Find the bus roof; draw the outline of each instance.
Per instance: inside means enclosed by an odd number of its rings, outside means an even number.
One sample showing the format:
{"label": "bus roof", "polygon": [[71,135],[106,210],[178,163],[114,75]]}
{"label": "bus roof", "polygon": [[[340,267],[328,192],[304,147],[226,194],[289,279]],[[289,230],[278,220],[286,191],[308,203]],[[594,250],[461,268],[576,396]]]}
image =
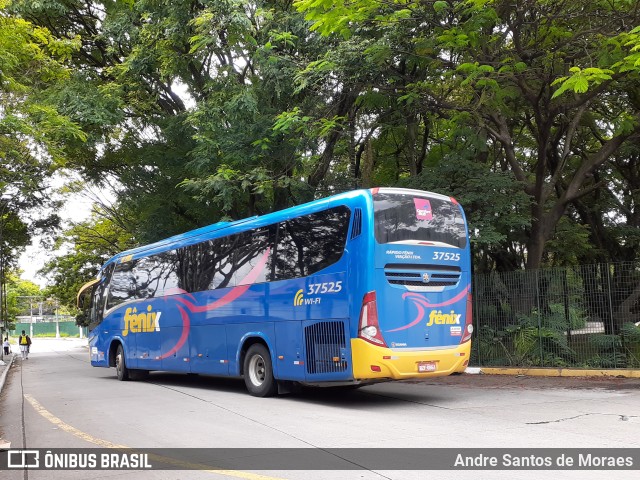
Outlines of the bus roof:
{"label": "bus roof", "polygon": [[109,265],[122,259],[133,259],[193,244],[200,240],[219,237],[249,229],[268,225],[325,209],[352,199],[365,197],[370,198],[371,190],[355,190],[312,201],[307,203],[259,216],[255,216],[231,222],[219,222],[167,238],[154,243],[138,247],[119,253],[108,260],[102,267],[102,270]]}
{"label": "bus roof", "polygon": [[180,234],[172,236],[154,243],[134,248],[120,253],[112,257],[103,264],[102,269],[115,262],[144,257],[153,254],[195,244],[199,241],[211,238],[216,238],[255,228],[262,227],[343,204],[358,198],[365,199],[372,199],[372,193],[382,192],[415,195],[427,195],[455,202],[451,197],[435,193],[418,190],[389,187],[355,190],[334,195],[260,216],[255,216],[231,222],[219,222]]}

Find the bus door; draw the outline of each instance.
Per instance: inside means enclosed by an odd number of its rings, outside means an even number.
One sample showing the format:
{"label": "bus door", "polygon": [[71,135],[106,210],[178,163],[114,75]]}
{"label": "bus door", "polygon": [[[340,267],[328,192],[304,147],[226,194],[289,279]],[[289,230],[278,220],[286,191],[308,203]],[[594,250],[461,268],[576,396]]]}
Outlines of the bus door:
{"label": "bus door", "polygon": [[162,370],[161,363],[162,347],[161,334],[161,327],[167,315],[166,311],[150,301],[143,301],[134,303],[120,309],[125,327],[122,333],[124,340],[128,348],[129,355],[128,360],[130,368],[148,370]]}
{"label": "bus door", "polygon": [[169,300],[163,300],[161,304],[163,309],[162,316],[160,323],[160,351],[161,369],[179,372],[190,372],[191,366],[190,367],[191,355],[189,345],[189,339],[191,328],[191,315],[188,309],[181,307],[169,297]]}
{"label": "bus door", "polygon": [[77,299],[77,307],[87,316],[89,324],[89,342],[91,362],[93,366],[108,366],[104,350],[99,347],[103,343],[99,341],[104,334],[109,332],[100,332],[100,325],[103,320],[104,300],[104,276],[99,279],[93,280],[84,285],[80,290]]}
{"label": "bus door", "polygon": [[[189,344],[191,361],[190,372],[218,375],[229,375],[229,357],[227,351],[227,339],[226,328],[224,324],[224,315],[228,310],[228,306],[224,306],[220,309],[192,314],[189,339]],[[220,290],[198,293],[198,303],[205,305],[215,304],[223,296]]]}

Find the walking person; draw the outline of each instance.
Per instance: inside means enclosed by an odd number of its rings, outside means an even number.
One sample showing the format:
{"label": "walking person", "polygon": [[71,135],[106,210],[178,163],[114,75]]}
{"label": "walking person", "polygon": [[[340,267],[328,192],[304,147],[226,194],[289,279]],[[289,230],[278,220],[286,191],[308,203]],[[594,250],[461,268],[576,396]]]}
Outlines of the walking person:
{"label": "walking person", "polygon": [[28,359],[29,352],[29,348],[31,344],[31,340],[29,336],[27,335],[26,334],[24,330],[22,330],[22,333],[19,338],[19,345],[23,360]]}
{"label": "walking person", "polygon": [[3,343],[4,355],[9,355],[10,353],[10,344],[7,336],[5,338]]}

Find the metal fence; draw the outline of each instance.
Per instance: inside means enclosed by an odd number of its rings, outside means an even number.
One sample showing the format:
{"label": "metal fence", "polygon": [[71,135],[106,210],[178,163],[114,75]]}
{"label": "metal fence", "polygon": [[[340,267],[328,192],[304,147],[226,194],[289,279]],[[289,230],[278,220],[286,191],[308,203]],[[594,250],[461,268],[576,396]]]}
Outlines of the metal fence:
{"label": "metal fence", "polygon": [[34,337],[56,337],[58,333],[62,337],[86,337],[87,333],[86,327],[78,327],[74,321],[60,321],[58,322],[47,322],[20,323],[15,323],[15,328],[9,332],[10,336],[15,337],[19,336],[21,331],[23,330],[31,336]]}
{"label": "metal fence", "polygon": [[640,368],[640,263],[589,264],[575,267],[474,275],[474,341],[472,349],[472,365],[484,366],[614,368]]}

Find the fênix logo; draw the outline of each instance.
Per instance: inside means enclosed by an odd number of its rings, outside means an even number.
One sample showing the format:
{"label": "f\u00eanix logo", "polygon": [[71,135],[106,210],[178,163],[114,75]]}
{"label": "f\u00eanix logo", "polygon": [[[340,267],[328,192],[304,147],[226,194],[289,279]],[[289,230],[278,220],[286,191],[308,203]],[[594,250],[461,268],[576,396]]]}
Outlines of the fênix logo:
{"label": "f\u00eanix logo", "polygon": [[303,289],[301,289],[297,291],[294,297],[294,306],[299,306],[303,305],[304,297],[303,293]]}
{"label": "f\u00eanix logo", "polygon": [[153,312],[151,304],[146,308],[147,312],[142,312],[138,313],[137,308],[129,308],[125,311],[124,320],[125,325],[121,335],[126,336],[130,333],[137,333],[160,332],[160,317],[162,312]]}
{"label": "f\u00eanix logo", "polygon": [[440,325],[451,325],[460,324],[461,314],[457,314],[453,309],[447,314],[443,314],[441,310],[432,310],[429,317],[429,322],[427,323],[427,327],[431,326],[435,324]]}

